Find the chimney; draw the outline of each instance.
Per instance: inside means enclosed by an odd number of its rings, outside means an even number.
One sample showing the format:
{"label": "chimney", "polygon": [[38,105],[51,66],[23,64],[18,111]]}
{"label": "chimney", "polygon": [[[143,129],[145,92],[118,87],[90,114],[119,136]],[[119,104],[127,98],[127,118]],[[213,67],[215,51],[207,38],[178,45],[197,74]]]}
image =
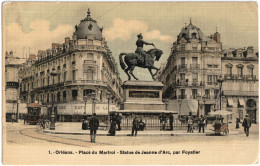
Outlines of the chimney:
{"label": "chimney", "polygon": [[220,43],[220,34],[217,32],[216,32],[213,37],[213,41],[214,40],[218,43]]}
{"label": "chimney", "polygon": [[58,48],[59,44],[57,43],[52,43],[52,49],[54,49]]}
{"label": "chimney", "polygon": [[29,57],[29,59],[35,59],[36,57],[36,55],[34,54],[30,54]]}
{"label": "chimney", "polygon": [[70,38],[68,37],[66,37],[65,40],[65,44],[68,44],[70,42]]}

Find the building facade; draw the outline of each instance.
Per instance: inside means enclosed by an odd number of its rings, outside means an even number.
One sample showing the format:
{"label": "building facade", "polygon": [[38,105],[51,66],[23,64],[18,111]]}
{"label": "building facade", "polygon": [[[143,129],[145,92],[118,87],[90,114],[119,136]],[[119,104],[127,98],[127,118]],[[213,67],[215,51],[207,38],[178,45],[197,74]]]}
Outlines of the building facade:
{"label": "building facade", "polygon": [[20,102],[19,97],[19,75],[18,77],[19,68],[20,68],[23,61],[23,59],[21,59],[15,56],[13,52],[14,51],[10,51],[5,53],[5,82],[5,107],[6,119],[8,122],[11,118],[12,113],[13,114],[17,115],[16,118],[20,117],[19,116],[19,114],[18,114],[21,109],[21,105],[24,106],[24,104]]}
{"label": "building facade", "polygon": [[[102,29],[98,26],[96,21],[91,18],[90,11],[88,11],[87,17],[80,22],[80,24],[75,26],[75,31],[72,38],[66,37],[63,44],[53,43],[51,49],[44,50],[40,50],[35,58],[31,58],[24,64],[19,72],[19,75],[22,79],[20,88],[22,100],[28,103],[39,101],[42,106],[49,110],[53,102],[55,107],[55,113],[59,119],[83,114],[85,107],[83,99],[85,95],[87,99],[86,108],[86,113],[89,114],[93,113],[92,106],[95,102],[95,112],[98,114],[107,114],[108,106],[108,101],[106,97],[107,92],[111,92],[112,96],[110,100],[110,110],[116,110],[121,102],[122,98],[121,80],[119,76],[117,65],[113,56],[107,45],[107,43],[102,35]],[[92,99],[91,94],[95,94],[95,98]]]}
{"label": "building facade", "polygon": [[200,114],[207,115],[212,110],[217,108],[217,97],[219,93],[219,86],[217,81],[221,73],[221,66],[222,44],[220,41],[220,34],[217,32],[209,37],[204,35],[200,29],[192,24],[191,20],[188,26],[183,27],[172,47],[171,52],[166,64],[157,79],[163,82],[165,86],[163,90],[163,98],[170,99],[168,108],[177,109],[180,115],[187,115],[190,111],[194,114]]}
{"label": "building facade", "polygon": [[253,122],[258,123],[258,56],[254,52],[253,47],[250,47],[242,49],[234,49],[222,50],[222,44],[220,40],[220,34],[217,32],[209,36],[204,36],[200,29],[190,23],[187,27],[182,28],[181,32],[177,37],[177,41],[173,43],[172,49],[166,65],[163,65],[157,79],[163,82],[165,86],[163,90],[163,99],[169,99],[168,109],[178,110],[180,115],[186,115],[190,112],[199,115],[207,115],[212,111],[222,109],[232,112],[227,118],[229,122],[235,122],[236,118],[240,118],[242,120],[245,114],[249,114]]}
{"label": "building facade", "polygon": [[235,121],[238,117],[241,121],[245,115],[245,114],[249,114],[250,118],[251,118],[253,123],[259,123],[258,114],[259,114],[258,109],[258,66],[258,58],[254,51],[253,47],[246,47],[248,48],[229,49],[224,51],[221,59],[222,63],[222,75],[224,79],[223,86],[223,95],[222,99],[223,103],[222,108],[226,110],[231,111],[233,114],[229,116],[229,121]]}

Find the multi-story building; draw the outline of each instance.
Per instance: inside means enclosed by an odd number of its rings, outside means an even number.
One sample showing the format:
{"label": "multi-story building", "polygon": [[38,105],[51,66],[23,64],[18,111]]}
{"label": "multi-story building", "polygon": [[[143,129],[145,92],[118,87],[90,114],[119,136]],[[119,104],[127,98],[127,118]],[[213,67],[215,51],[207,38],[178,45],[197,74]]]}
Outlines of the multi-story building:
{"label": "multi-story building", "polygon": [[[80,22],[80,24],[75,26],[75,31],[72,38],[66,37],[64,44],[53,43],[51,49],[43,50],[38,51],[38,55],[30,59],[24,64],[19,73],[22,80],[20,88],[21,90],[21,99],[30,103],[38,101],[44,106],[51,108],[53,99],[55,108],[55,115],[62,120],[63,117],[68,118],[83,114],[85,107],[83,97],[87,95],[86,114],[92,114],[92,101],[91,94],[95,94],[96,98],[94,101],[96,103],[95,110],[96,114],[107,114],[108,101],[106,97],[107,91],[112,94],[110,107],[111,106],[110,110],[116,110],[122,100],[121,80],[119,76],[117,65],[113,56],[107,45],[107,43],[102,35],[102,29],[98,26],[96,21],[91,18],[90,11],[88,11],[87,17]],[[49,114],[51,109],[47,109]]]}
{"label": "multi-story building", "polygon": [[[250,47],[242,49],[234,49],[222,50],[222,44],[220,41],[220,34],[217,32],[209,36],[204,36],[200,29],[190,23],[187,27],[184,27],[178,36],[177,41],[173,43],[172,49],[166,65],[161,66],[162,70],[159,74],[157,79],[163,82],[165,86],[163,90],[163,97],[166,99],[170,99],[168,106],[169,109],[178,110],[180,115],[186,114],[190,112],[201,115],[207,115],[211,110],[222,109],[227,110],[233,113],[227,117],[230,122],[235,122],[236,118],[242,119],[247,112],[254,122],[258,123],[258,54],[255,54],[253,47]],[[222,89],[222,92],[220,96],[220,89]]]}
{"label": "multi-story building", "polygon": [[19,68],[20,68],[23,61],[24,60],[17,57],[15,57],[13,51],[8,52],[10,53],[6,52],[5,57],[5,101],[5,107],[6,119],[7,121],[11,119],[11,115],[14,113],[18,119],[19,115],[18,113],[21,111],[21,105],[24,103],[20,103],[19,96],[19,79],[18,74]]}
{"label": "multi-story building", "polygon": [[245,115],[245,114],[249,114],[250,118],[252,119],[253,123],[259,123],[258,114],[258,58],[254,51],[253,47],[246,47],[248,48],[229,49],[224,51],[221,59],[222,63],[222,75],[224,79],[223,86],[222,108],[226,110],[231,111],[233,114],[229,116],[229,120],[234,122],[239,117],[241,121]]}
{"label": "multi-story building", "polygon": [[[162,81],[165,86],[163,90],[163,98],[170,99],[168,106],[169,109],[173,108],[178,110],[180,115],[188,114],[188,112],[193,112],[193,114],[200,114],[207,115],[212,109],[216,109],[217,105],[217,97],[219,93],[219,86],[217,81],[221,73],[221,66],[222,44],[220,41],[220,34],[217,32],[210,36],[205,36],[199,28],[195,26],[191,23],[187,26],[183,27],[181,31],[177,37],[177,41],[174,42],[166,65],[161,73],[158,77],[158,80]],[[200,108],[198,107],[198,103],[200,104]]]}

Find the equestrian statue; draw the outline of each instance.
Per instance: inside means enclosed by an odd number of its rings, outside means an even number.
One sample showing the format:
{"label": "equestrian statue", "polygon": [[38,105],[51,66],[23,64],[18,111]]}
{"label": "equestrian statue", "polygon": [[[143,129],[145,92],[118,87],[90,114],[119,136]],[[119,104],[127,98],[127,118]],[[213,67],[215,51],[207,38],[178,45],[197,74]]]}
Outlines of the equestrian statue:
{"label": "equestrian statue", "polygon": [[[163,53],[162,50],[156,48],[154,44],[152,43],[145,42],[141,33],[138,36],[137,34],[138,39],[136,42],[137,48],[135,52],[136,53],[121,53],[119,56],[121,69],[122,68],[128,76],[128,80],[130,81],[131,80],[131,76],[129,75],[132,75],[134,79],[138,80],[138,79],[133,73],[134,68],[137,66],[143,68],[148,68],[149,71],[154,81],[155,79],[156,74],[157,76],[158,68],[154,66],[154,60],[159,61],[160,58]],[[147,51],[148,52],[144,51],[143,47],[144,43],[146,45],[150,45],[154,46],[154,48]],[[156,71],[153,75],[152,70],[152,69],[156,70]],[[123,57],[124,55],[124,59],[123,61]]]}

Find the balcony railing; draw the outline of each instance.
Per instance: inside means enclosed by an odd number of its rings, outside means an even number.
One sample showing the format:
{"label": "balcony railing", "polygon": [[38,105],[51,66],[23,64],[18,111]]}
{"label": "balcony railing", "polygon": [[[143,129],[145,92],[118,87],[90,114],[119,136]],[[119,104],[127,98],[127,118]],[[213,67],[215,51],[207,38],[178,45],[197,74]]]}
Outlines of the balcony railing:
{"label": "balcony railing", "polygon": [[64,83],[65,87],[67,85],[71,85],[76,84],[74,85],[85,84],[99,84],[106,85],[107,83],[107,82],[95,80],[76,80],[72,81],[68,81]]}
{"label": "balcony railing", "polygon": [[192,85],[196,85],[194,86],[198,85],[198,81],[197,80],[193,80],[192,83]]}
{"label": "balcony railing", "polygon": [[180,66],[179,64],[179,69],[187,69],[187,64],[181,64]]}
{"label": "balcony railing", "polygon": [[189,84],[185,81],[187,80],[181,80],[180,83],[181,86],[185,86]]}
{"label": "balcony railing", "polygon": [[180,95],[179,94],[178,99],[187,99],[187,95]]}
{"label": "balcony railing", "polygon": [[223,93],[225,96],[258,96],[258,91],[237,91],[233,90],[235,91],[229,90],[224,90]]}
{"label": "balcony railing", "polygon": [[190,69],[200,69],[200,64],[191,64],[190,67]]}
{"label": "balcony railing", "polygon": [[256,75],[245,75],[245,78],[248,80],[256,80]]}

